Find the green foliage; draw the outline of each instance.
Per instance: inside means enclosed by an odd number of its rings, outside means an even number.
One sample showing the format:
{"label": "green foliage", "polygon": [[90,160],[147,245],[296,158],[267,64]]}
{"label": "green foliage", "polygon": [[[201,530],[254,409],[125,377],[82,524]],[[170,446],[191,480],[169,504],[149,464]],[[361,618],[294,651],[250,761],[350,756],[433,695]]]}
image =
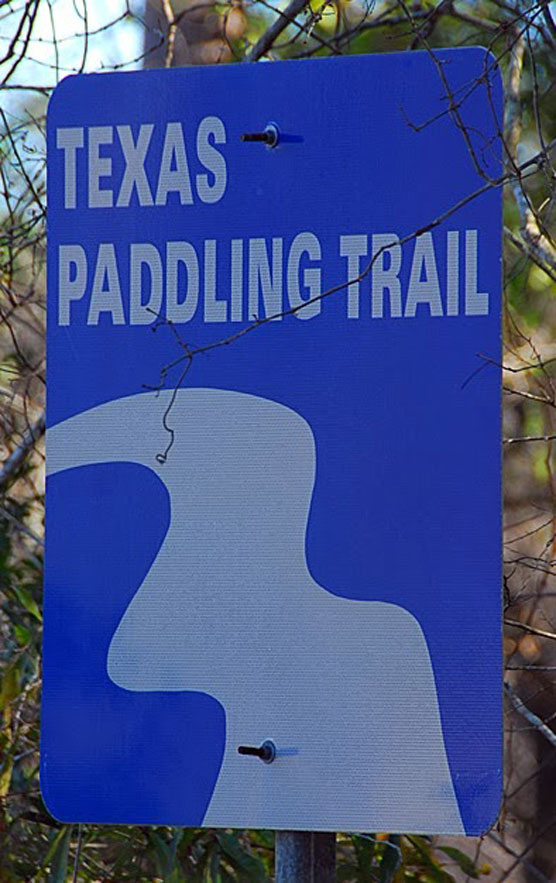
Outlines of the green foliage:
{"label": "green foliage", "polygon": [[52,844],[47,854],[45,865],[49,867],[48,879],[49,883],[65,883],[68,873],[68,861],[72,830],[72,826],[64,826],[52,840]]}

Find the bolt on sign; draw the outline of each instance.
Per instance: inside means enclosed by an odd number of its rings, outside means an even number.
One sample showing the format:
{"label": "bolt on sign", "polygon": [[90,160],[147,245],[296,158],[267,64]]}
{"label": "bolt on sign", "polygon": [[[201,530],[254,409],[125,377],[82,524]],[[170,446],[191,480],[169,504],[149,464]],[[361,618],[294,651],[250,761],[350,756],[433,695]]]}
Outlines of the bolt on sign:
{"label": "bolt on sign", "polygon": [[42,786],[47,807],[62,821],[308,829],[480,833],[497,818],[501,779],[500,510],[501,87],[494,61],[482,48],[310,61],[78,76],[65,79],[51,99],[48,121],[49,239],[47,497]]}

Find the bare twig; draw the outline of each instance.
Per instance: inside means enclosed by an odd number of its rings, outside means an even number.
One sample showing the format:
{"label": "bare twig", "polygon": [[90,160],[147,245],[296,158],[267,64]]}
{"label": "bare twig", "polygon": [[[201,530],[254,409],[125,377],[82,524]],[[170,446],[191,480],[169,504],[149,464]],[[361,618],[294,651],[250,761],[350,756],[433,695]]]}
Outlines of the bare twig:
{"label": "bare twig", "polygon": [[522,629],[531,634],[549,639],[556,640],[556,633],[548,632],[517,620],[505,618],[504,623],[513,627]]}
{"label": "bare twig", "polygon": [[309,4],[309,0],[292,0],[283,11],[278,11],[278,16],[266,31],[262,35],[252,48],[246,55],[244,59],[245,62],[254,62],[267,53],[281,33],[294,21],[296,16]]}
{"label": "bare twig", "polygon": [[20,444],[10,455],[4,463],[0,473],[0,493],[4,492],[13,479],[17,476],[37,442],[43,436],[45,429],[45,419],[43,414],[29,429],[25,434]]}
{"label": "bare twig", "polygon": [[505,692],[515,710],[530,723],[532,727],[538,731],[552,746],[556,748],[556,734],[535,714],[525,705],[511,685],[507,681],[504,685]]}

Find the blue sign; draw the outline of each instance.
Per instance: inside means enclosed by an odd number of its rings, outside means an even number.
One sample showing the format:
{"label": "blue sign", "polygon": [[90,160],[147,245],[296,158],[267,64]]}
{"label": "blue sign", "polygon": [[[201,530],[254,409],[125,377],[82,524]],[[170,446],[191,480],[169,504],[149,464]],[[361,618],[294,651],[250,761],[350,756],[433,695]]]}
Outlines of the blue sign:
{"label": "blue sign", "polygon": [[[501,239],[500,147],[501,86],[492,58],[482,48],[294,62],[79,76],[65,79],[51,99],[48,121],[49,242],[47,492],[42,787],[48,810],[63,821],[477,834],[496,820],[501,787],[500,279]],[[267,143],[242,138],[266,130]]]}

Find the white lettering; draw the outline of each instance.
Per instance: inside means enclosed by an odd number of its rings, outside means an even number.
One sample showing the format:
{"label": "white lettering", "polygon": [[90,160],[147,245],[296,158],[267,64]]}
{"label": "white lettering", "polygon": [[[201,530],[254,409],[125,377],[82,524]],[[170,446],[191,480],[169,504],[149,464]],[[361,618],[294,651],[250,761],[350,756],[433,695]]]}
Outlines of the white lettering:
{"label": "white lettering", "polygon": [[197,155],[200,162],[212,175],[214,179],[213,183],[209,183],[209,176],[205,174],[197,174],[196,179],[197,191],[198,195],[203,202],[209,204],[218,202],[224,194],[227,182],[227,170],[225,160],[221,153],[215,148],[209,139],[212,138],[216,144],[226,144],[226,134],[223,122],[217,117],[206,117],[200,123],[197,134]]}
{"label": "white lettering", "polygon": [[466,230],[465,267],[465,311],[467,315],[488,315],[489,309],[489,294],[477,290],[478,284],[477,280],[478,276],[478,230]]}
{"label": "white lettering", "polygon": [[[388,289],[390,306],[390,317],[402,317],[401,294],[401,285],[398,276],[401,267],[402,251],[397,235],[391,234],[373,234],[372,239],[372,250],[374,261],[372,268],[372,318],[382,318],[384,314],[384,291]],[[389,267],[385,268],[385,259],[388,255]]]}
{"label": "white lettering", "polygon": [[85,250],[80,245],[60,245],[58,250],[59,266],[58,324],[62,326],[70,325],[70,302],[79,300],[84,296],[87,280],[87,260]]}
{"label": "white lettering", "polygon": [[78,149],[83,148],[84,144],[84,131],[82,127],[73,127],[69,128],[58,128],[56,131],[56,147],[64,151],[64,208],[68,209],[72,209],[76,207],[77,198],[76,177],[77,162],[76,155]]}
{"label": "white lettering", "polygon": [[204,252],[205,261],[204,274],[204,320],[207,322],[223,322],[227,321],[227,302],[216,298],[216,240],[206,240]]}
{"label": "white lettering", "polygon": [[113,144],[113,128],[109,126],[101,126],[99,127],[90,127],[88,131],[89,142],[88,149],[89,157],[88,180],[88,203],[90,208],[98,208],[113,207],[113,194],[110,188],[100,189],[100,179],[112,175],[112,159],[108,157],[101,157],[100,152],[101,145]]}
{"label": "white lettering", "polygon": [[[57,245],[58,298],[57,319],[59,326],[67,326],[87,315],[87,324],[151,325],[159,315],[178,325],[196,318],[207,323],[244,322],[282,318],[289,311],[302,320],[322,315],[323,248],[316,233],[303,231],[293,237],[286,253],[282,237],[198,241],[198,245],[182,240],[164,242],[165,228],[161,232],[162,242],[124,242],[99,244],[96,256],[87,257],[87,251],[79,244]],[[404,247],[395,233],[340,235],[339,253],[347,262],[349,296],[346,301],[348,319],[413,318],[420,313],[434,317],[483,316],[489,313],[489,295],[478,287],[478,230],[425,232]],[[368,246],[372,260],[368,298],[361,310],[359,277]],[[126,194],[141,190],[142,173],[132,160]],[[447,268],[440,287],[436,246],[443,249]],[[126,283],[122,294],[121,279]]]}
{"label": "white lettering", "polygon": [[171,122],[167,124],[155,200],[156,205],[166,205],[168,194],[176,191],[179,195],[181,204],[193,204],[193,199],[183,132],[181,122]]}
{"label": "white lettering", "polygon": [[[185,323],[192,319],[197,309],[199,294],[199,265],[196,253],[192,245],[185,241],[167,242],[167,251],[166,315],[169,320],[176,323]],[[180,293],[178,289],[179,269],[180,263],[184,266],[186,273],[186,282],[183,299],[179,299]]]}
{"label": "white lettering", "polygon": [[459,235],[458,231],[448,231],[447,236],[447,299],[446,314],[449,316],[455,316],[459,314]]}
{"label": "white lettering", "polygon": [[287,272],[288,295],[290,304],[293,308],[306,304],[293,314],[301,319],[309,319],[319,314],[321,309],[321,300],[315,300],[321,293],[321,271],[319,267],[313,267],[305,268],[303,272],[303,286],[308,289],[309,296],[306,302],[301,296],[299,281],[299,274],[301,258],[306,253],[311,261],[321,260],[321,248],[319,240],[313,233],[304,232],[297,235],[293,241],[289,252]]}
{"label": "white lettering", "polygon": [[231,242],[231,321],[242,321],[243,317],[243,308],[242,304],[243,292],[243,240],[234,238]]}
{"label": "white lettering", "polygon": [[140,126],[137,142],[134,143],[130,125],[117,126],[117,131],[126,165],[116,205],[121,208],[129,206],[134,187],[136,188],[139,206],[153,206],[153,199],[145,171],[144,165],[154,126],[150,124],[145,124]]}
{"label": "white lettering", "polygon": [[340,255],[348,259],[347,275],[348,281],[353,280],[348,287],[347,294],[347,312],[348,318],[358,319],[360,315],[360,283],[358,280],[360,273],[360,258],[367,254],[368,244],[367,235],[340,235]]}
{"label": "white lettering", "polygon": [[[155,246],[149,243],[133,243],[130,248],[130,285],[129,289],[130,303],[130,325],[149,325],[159,316],[162,303],[162,265],[159,253]],[[142,281],[143,277],[143,266],[147,266],[150,277],[150,292],[147,302],[143,303]]]}
{"label": "white lettering", "polygon": [[[125,323],[121,291],[114,245],[110,243],[101,243],[99,247],[96,264],[87,323],[91,325],[98,325],[100,312],[111,313],[113,324],[119,325]],[[108,285],[104,288],[105,279]]]}
{"label": "white lettering", "polygon": [[405,317],[415,317],[418,304],[429,304],[430,316],[443,316],[443,311],[432,235],[429,230],[416,238],[405,309]]}
{"label": "white lettering", "polygon": [[269,263],[265,240],[261,238],[249,239],[249,260],[248,283],[249,319],[262,318],[259,314],[259,285],[261,290],[266,318],[273,316],[273,320],[280,320],[282,311],[282,275],[283,271],[282,238],[276,237],[272,239],[272,273]]}

